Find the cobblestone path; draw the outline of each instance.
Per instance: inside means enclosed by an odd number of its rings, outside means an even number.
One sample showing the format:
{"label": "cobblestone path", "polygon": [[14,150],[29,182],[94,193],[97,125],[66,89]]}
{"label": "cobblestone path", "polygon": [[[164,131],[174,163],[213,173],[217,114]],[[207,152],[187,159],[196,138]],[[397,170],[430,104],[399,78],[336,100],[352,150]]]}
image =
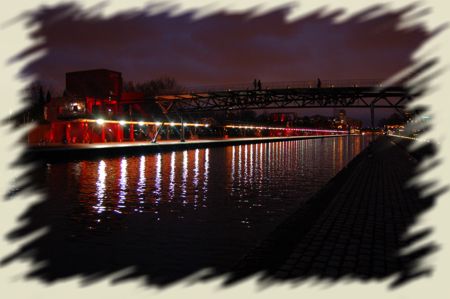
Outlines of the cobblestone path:
{"label": "cobblestone path", "polygon": [[408,227],[413,224],[419,214],[433,204],[435,195],[424,198],[419,196],[421,190],[416,187],[407,187],[406,182],[415,175],[416,159],[422,159],[428,151],[423,151],[414,157],[406,151],[404,142],[386,137],[380,137],[374,142],[341,173],[304,207],[284,223],[237,265],[235,275],[230,282],[261,271],[265,273],[262,279],[277,280],[300,280],[310,278],[322,278],[336,280],[343,277],[350,277],[361,280],[374,279],[382,279],[392,274],[398,274],[393,287],[415,277],[430,273],[430,269],[418,269],[417,264],[421,257],[434,250],[434,246],[429,244],[407,254],[401,254],[400,250],[429,234],[431,230],[422,231],[413,236],[405,237]]}

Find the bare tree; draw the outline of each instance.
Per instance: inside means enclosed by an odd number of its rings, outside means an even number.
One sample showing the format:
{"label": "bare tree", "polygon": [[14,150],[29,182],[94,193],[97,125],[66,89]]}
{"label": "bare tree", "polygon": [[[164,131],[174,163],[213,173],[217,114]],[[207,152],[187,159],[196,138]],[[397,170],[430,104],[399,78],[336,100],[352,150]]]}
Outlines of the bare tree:
{"label": "bare tree", "polygon": [[140,83],[135,83],[132,81],[126,81],[123,86],[124,91],[129,92],[142,92],[145,97],[149,97],[166,93],[171,92],[175,93],[179,92],[183,90],[182,86],[178,84],[174,78],[168,77],[160,77],[162,78],[154,79],[149,81],[145,81]]}

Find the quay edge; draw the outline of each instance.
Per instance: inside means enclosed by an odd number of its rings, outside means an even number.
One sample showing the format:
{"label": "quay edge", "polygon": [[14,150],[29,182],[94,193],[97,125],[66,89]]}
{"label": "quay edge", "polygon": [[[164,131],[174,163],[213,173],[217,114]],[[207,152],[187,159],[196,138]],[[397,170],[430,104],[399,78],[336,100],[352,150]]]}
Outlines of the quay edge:
{"label": "quay edge", "polygon": [[276,142],[308,139],[339,138],[358,135],[359,134],[344,134],[342,135],[319,135],[303,136],[281,137],[243,138],[236,138],[212,140],[187,140],[184,142],[179,141],[154,143],[148,142],[119,143],[99,144],[83,144],[71,145],[49,146],[38,146],[28,147],[21,160],[26,161],[44,161],[48,162],[59,161],[66,161],[86,159],[87,160],[99,158],[119,156],[132,156],[152,153],[202,148],[219,147],[235,145]]}

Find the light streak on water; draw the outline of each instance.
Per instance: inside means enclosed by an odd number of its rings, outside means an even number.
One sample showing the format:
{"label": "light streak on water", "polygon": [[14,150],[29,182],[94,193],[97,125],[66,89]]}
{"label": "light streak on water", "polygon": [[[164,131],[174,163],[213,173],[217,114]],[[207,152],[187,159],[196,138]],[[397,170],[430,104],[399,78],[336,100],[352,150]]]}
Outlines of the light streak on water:
{"label": "light streak on water", "polygon": [[146,184],[145,169],[145,165],[146,157],[141,155],[140,159],[139,170],[139,177],[137,191],[138,198],[139,202],[139,206],[138,211],[141,212],[143,211],[144,197]]}
{"label": "light streak on water", "polygon": [[124,156],[121,161],[120,165],[120,169],[119,190],[119,199],[118,203],[117,208],[115,212],[121,213],[121,209],[126,207],[125,206],[127,191],[127,160]]}
{"label": "light streak on water", "polygon": [[249,165],[249,178],[247,179],[252,180],[253,180],[253,170],[254,166],[253,155],[253,150],[254,144],[250,144],[249,147],[250,147],[249,154],[250,152]]}
{"label": "light streak on water", "polygon": [[242,147],[243,146],[239,145],[238,150],[238,158],[237,156],[238,161],[237,178],[238,176],[237,182],[238,182],[237,186],[238,190],[240,187],[242,176]]}
{"label": "light streak on water", "polygon": [[96,195],[97,199],[97,203],[94,207],[97,211],[97,213],[101,213],[105,211],[105,207],[103,204],[105,196],[106,186],[105,182],[106,178],[106,165],[105,161],[101,160],[98,165],[98,178],[96,184],[97,190]]}
{"label": "light streak on water", "polygon": [[[235,151],[236,146],[232,146],[231,164],[231,185],[235,184],[234,183],[235,177],[235,165],[236,153],[236,149]],[[231,188],[231,191],[233,191],[233,188]]]}
{"label": "light streak on water", "polygon": [[162,195],[162,172],[161,174],[162,168],[162,157],[161,153],[158,153],[156,156],[156,166],[155,185],[155,189],[154,193],[155,197],[155,202],[157,206],[160,201],[161,201]]}
{"label": "light streak on water", "polygon": [[[204,176],[203,181],[204,179],[203,192],[203,201],[204,203],[207,199],[208,186],[209,174],[209,157],[210,151],[207,147],[207,149],[205,149],[204,168]],[[204,205],[205,207],[205,202]]]}
{"label": "light streak on water", "polygon": [[245,185],[246,184],[248,180],[248,145],[247,143],[244,147],[244,171],[243,176],[242,174],[244,180],[243,180]]}
{"label": "light streak on water", "polygon": [[199,184],[199,149],[197,149],[195,150],[194,161],[194,175],[193,179],[194,193],[194,207],[197,208],[197,203],[199,196],[199,192],[198,188]]}
{"label": "light streak on water", "polygon": [[176,152],[172,152],[171,157],[170,168],[170,172],[169,191],[169,201],[171,201],[174,199],[175,195],[175,177],[176,163],[175,165]]}
{"label": "light streak on water", "polygon": [[256,174],[255,176],[255,180],[257,183],[257,189],[260,190],[261,190],[261,170],[260,165],[261,167],[261,162],[260,160],[261,156],[259,150],[259,148],[263,145],[259,144],[256,144],[255,147],[255,163],[253,167],[255,168],[254,170]]}
{"label": "light streak on water", "polygon": [[186,192],[188,180],[188,151],[186,150],[184,151],[183,152],[183,156],[182,173],[181,192],[181,197],[183,198],[183,202],[184,206],[187,202],[186,199],[187,192]]}

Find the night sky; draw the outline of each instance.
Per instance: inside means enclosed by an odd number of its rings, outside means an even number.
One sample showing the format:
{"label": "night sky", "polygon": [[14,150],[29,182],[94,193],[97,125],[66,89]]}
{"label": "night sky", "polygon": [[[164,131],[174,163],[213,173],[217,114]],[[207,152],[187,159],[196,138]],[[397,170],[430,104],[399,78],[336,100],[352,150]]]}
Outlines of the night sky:
{"label": "night sky", "polygon": [[[47,54],[27,66],[22,73],[37,75],[42,82],[56,90],[64,89],[65,72],[88,69],[105,68],[122,72],[124,79],[139,82],[165,76],[173,77],[182,85],[202,85],[252,82],[255,77],[265,82],[325,79],[360,79],[387,78],[412,64],[412,53],[431,36],[423,27],[397,29],[400,18],[406,11],[397,11],[364,21],[367,11],[339,24],[334,23],[336,15],[323,16],[320,11],[303,17],[291,23],[285,21],[289,8],[282,8],[255,18],[250,18],[251,12],[230,14],[219,13],[195,21],[189,13],[173,17],[167,12],[151,15],[141,12],[125,12],[106,19],[90,15],[73,4],[65,4],[30,12],[25,17],[28,24],[38,25],[38,29],[31,33],[33,39],[44,39],[32,48],[19,53],[15,59],[21,59],[41,49],[48,49]],[[368,112],[356,113],[365,117]]]}

